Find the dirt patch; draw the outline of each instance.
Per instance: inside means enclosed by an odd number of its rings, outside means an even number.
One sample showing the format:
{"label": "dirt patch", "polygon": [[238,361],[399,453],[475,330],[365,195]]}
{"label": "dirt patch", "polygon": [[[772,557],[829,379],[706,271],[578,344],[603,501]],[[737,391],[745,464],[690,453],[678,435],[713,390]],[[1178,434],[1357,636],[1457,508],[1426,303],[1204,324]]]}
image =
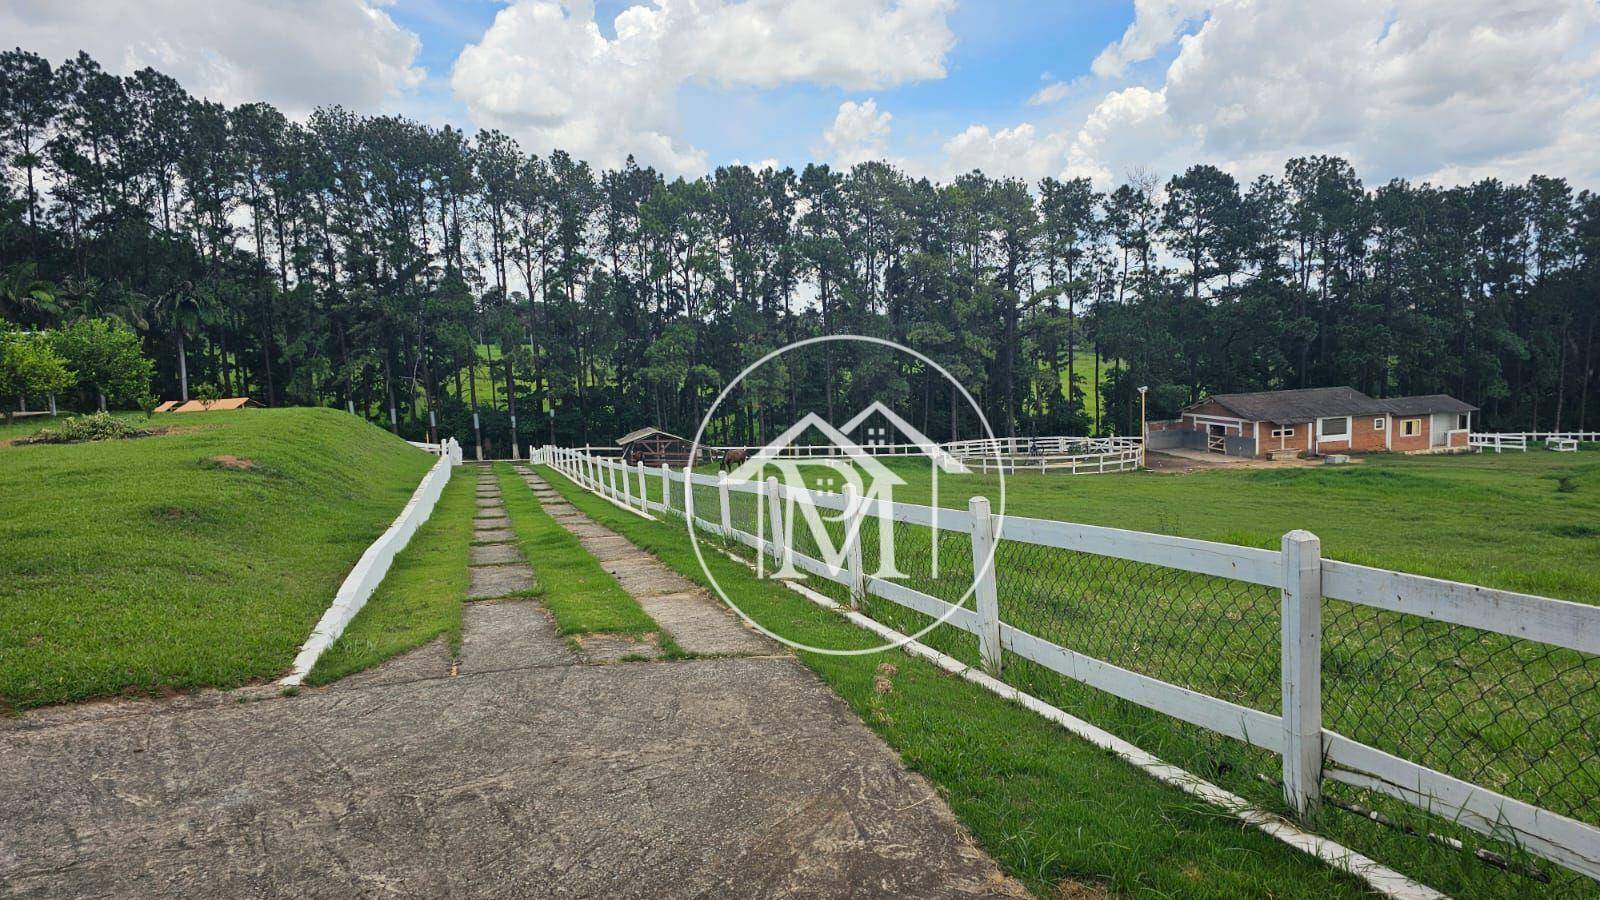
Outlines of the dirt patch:
{"label": "dirt patch", "polygon": [[257,464],[253,460],[232,455],[224,454],[211,457],[209,461],[220,468],[235,470],[254,470],[258,468]]}

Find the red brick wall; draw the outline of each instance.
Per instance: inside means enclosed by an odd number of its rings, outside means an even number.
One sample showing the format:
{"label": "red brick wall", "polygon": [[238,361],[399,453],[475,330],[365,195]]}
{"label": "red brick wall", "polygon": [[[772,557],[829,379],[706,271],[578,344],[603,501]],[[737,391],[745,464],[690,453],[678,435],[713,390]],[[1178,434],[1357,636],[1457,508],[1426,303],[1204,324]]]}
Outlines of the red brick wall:
{"label": "red brick wall", "polygon": [[[1280,449],[1297,450],[1304,454],[1307,447],[1307,437],[1309,425],[1283,426],[1264,421],[1259,423],[1260,431],[1260,439],[1257,446],[1257,456],[1264,458],[1270,453]],[[1272,431],[1281,428],[1292,429],[1293,434],[1280,438],[1272,436]],[[1250,434],[1255,434],[1251,429]]]}
{"label": "red brick wall", "polygon": [[1430,445],[1431,425],[1431,417],[1426,415],[1411,417],[1418,421],[1419,429],[1416,435],[1404,436],[1402,426],[1407,417],[1392,417],[1391,427],[1395,429],[1391,439],[1391,449],[1395,452],[1404,452],[1428,449]]}

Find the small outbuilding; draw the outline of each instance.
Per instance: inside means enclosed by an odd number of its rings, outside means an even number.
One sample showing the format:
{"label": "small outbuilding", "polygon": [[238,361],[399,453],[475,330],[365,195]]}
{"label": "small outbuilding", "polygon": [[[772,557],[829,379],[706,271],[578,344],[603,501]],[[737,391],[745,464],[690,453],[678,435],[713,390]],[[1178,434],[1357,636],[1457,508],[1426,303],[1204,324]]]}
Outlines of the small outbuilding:
{"label": "small outbuilding", "polygon": [[692,440],[672,434],[654,426],[649,426],[620,437],[617,441],[623,459],[634,466],[640,463],[653,467],[666,465],[680,468],[701,461],[696,457],[704,454],[704,447],[697,455]]}
{"label": "small outbuilding", "polygon": [[1378,399],[1346,386],[1340,387],[1213,395],[1183,409],[1178,420],[1151,424],[1149,448],[1184,447],[1235,456],[1260,457],[1287,455],[1319,456],[1330,453],[1466,451],[1474,406],[1443,394]]}

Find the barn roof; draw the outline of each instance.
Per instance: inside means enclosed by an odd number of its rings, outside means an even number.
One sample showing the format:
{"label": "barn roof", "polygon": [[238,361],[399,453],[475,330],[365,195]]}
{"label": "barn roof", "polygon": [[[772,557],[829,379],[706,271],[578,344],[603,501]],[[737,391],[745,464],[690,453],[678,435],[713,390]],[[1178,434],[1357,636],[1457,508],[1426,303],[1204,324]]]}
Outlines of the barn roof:
{"label": "barn roof", "polygon": [[657,435],[681,441],[688,442],[689,439],[670,433],[656,426],[648,426],[629,433],[617,439],[617,445],[623,446],[649,436]]}
{"label": "barn roof", "polygon": [[1269,421],[1281,424],[1294,424],[1332,416],[1377,415],[1390,411],[1380,401],[1352,388],[1345,386],[1263,392],[1213,395],[1207,399],[1221,405],[1242,419],[1249,421]]}
{"label": "barn roof", "polygon": [[1434,413],[1466,413],[1476,411],[1476,407],[1445,394],[1432,394],[1391,398],[1381,401],[1394,415],[1409,416],[1424,415]]}

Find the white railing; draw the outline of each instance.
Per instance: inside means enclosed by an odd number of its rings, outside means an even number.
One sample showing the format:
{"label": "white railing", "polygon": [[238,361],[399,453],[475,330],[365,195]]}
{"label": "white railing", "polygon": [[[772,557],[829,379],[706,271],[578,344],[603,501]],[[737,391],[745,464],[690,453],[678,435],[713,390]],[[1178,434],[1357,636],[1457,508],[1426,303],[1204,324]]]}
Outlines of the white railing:
{"label": "white railing", "polygon": [[[792,535],[794,508],[795,499],[823,510],[846,510],[846,496],[782,487],[776,479],[754,482],[621,462],[548,446],[533,455],[585,489],[645,515],[655,512],[688,517],[704,529],[848,589],[852,607],[871,594],[977,635],[983,666],[996,675],[1010,653],[1120,698],[1281,756],[1285,800],[1299,813],[1315,810],[1321,799],[1321,779],[1333,780],[1396,798],[1600,880],[1600,828],[1379,749],[1322,726],[1322,620],[1325,598],[1541,644],[1555,651],[1600,656],[1600,607],[1323,559],[1318,538],[1305,531],[1290,531],[1273,550],[1043,519],[990,515],[986,498],[976,497],[965,511],[865,499],[858,515],[918,527],[971,533],[973,560],[988,560],[990,541],[1042,546],[1273,588],[1279,593],[1280,713],[1269,712],[1209,695],[1075,651],[1005,622],[995,598],[1006,573],[987,566],[977,575],[972,609],[861,570],[859,537],[843,568],[805,555],[773,535]],[[754,532],[737,528],[730,498],[749,494],[755,500]],[[717,500],[697,509],[695,488]]]}
{"label": "white railing", "polygon": [[423,451],[442,456],[449,455],[453,465],[459,465],[463,460],[463,453],[459,443],[453,437],[437,443],[410,441],[405,442]]}
{"label": "white railing", "polygon": [[[860,449],[869,455],[880,457],[934,457],[941,451],[960,463],[985,472],[1066,471],[1071,474],[1095,474],[1135,470],[1142,465],[1142,440],[1137,437],[1103,437],[1046,436],[963,440],[943,443],[869,443],[860,445]],[[821,459],[840,458],[846,454],[845,449],[833,444],[813,445],[792,444],[779,448],[739,445],[702,447],[703,451],[720,455],[737,449],[752,454],[759,452],[777,458]],[[618,457],[622,451],[617,447],[598,447],[587,445],[581,451],[597,457]]]}
{"label": "white railing", "polygon": [[1528,438],[1522,434],[1484,433],[1471,433],[1468,438],[1469,447],[1482,451],[1491,451],[1499,453],[1509,450],[1521,452],[1527,452]]}
{"label": "white railing", "polygon": [[1508,450],[1526,452],[1529,444],[1542,442],[1561,449],[1575,449],[1578,444],[1600,442],[1600,432],[1590,431],[1566,431],[1562,432],[1532,432],[1486,433],[1476,432],[1469,435],[1469,447],[1484,451],[1502,452]]}

